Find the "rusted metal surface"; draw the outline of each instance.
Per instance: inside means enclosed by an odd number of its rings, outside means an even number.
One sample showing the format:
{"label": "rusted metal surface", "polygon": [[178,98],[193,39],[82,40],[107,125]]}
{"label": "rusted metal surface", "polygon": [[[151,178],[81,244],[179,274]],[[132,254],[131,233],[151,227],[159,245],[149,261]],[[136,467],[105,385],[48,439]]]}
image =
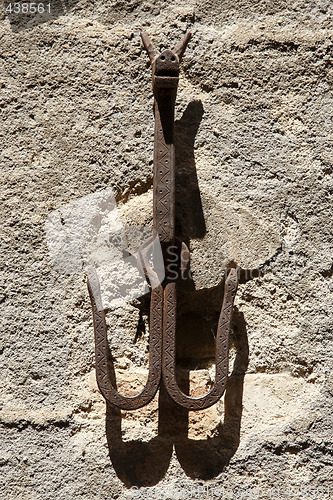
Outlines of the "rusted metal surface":
{"label": "rusted metal surface", "polygon": [[[231,269],[225,283],[224,297],[219,319],[216,337],[216,362],[215,381],[210,391],[204,396],[197,398],[184,394],[178,386],[176,378],[176,329],[177,275],[183,274],[189,262],[189,250],[184,242],[179,242],[175,236],[175,165],[174,142],[174,118],[175,102],[179,76],[179,65],[190,37],[190,32],[172,50],[168,49],[159,54],[154,47],[147,34],[142,31],[141,36],[151,62],[153,91],[155,102],[154,160],[153,171],[153,220],[154,236],[158,236],[163,252],[165,271],[165,279],[160,285],[156,275],[149,265],[144,250],[138,256],[151,290],[149,349],[149,373],[146,385],[141,393],[132,397],[127,397],[120,394],[113,385],[108,369],[108,361],[109,351],[104,314],[96,271],[92,269],[88,271],[88,287],[92,305],[94,326],[97,381],[102,394],[107,401],[125,410],[140,408],[149,402],[155,395],[161,380],[161,374],[168,393],[175,402],[192,411],[206,408],[217,402],[224,392],[228,374],[228,349],[233,303],[238,283],[236,269]],[[173,261],[176,248],[177,262]]]}
{"label": "rusted metal surface", "polygon": [[230,332],[233,303],[237,288],[237,273],[236,269],[231,269],[225,284],[225,289],[224,298],[219,319],[216,337],[215,366],[215,381],[210,391],[202,397],[192,397],[187,395],[182,392],[177,383],[176,376],[176,283],[168,283],[164,292],[163,344],[163,359],[162,366],[163,380],[166,388],[169,394],[175,402],[189,410],[196,410],[208,408],[219,400],[225,391],[228,373],[229,334]]}
{"label": "rusted metal surface", "polygon": [[95,352],[97,384],[103,396],[108,402],[117,406],[125,410],[132,410],[137,409],[147,404],[155,395],[159,386],[161,375],[162,343],[162,316],[163,290],[161,284],[152,290],[151,296],[150,313],[149,352],[149,371],[147,383],[144,388],[138,395],[131,397],[122,396],[113,386],[108,370],[109,350],[104,312],[102,304],[98,277],[95,269],[88,269],[88,289],[92,306],[95,337]]}

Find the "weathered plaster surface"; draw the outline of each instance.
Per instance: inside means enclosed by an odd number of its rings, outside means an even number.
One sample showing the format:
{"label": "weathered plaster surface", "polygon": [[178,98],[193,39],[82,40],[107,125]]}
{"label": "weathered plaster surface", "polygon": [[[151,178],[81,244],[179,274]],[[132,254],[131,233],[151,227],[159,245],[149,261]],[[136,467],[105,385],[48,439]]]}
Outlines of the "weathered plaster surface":
{"label": "weathered plaster surface", "polygon": [[[333,389],[332,364],[333,294],[332,271],[332,3],[326,0],[260,1],[239,0],[88,2],[67,3],[67,12],[37,26],[15,25],[3,13],[0,23],[1,249],[1,320],[0,497],[7,500],[167,498],[222,498],[223,490],[227,498],[280,498],[305,498],[305,491],[312,491],[312,498],[329,498],[333,468],[332,413]],[[198,370],[191,370],[191,390],[196,393],[211,384],[213,331],[221,302],[221,280],[228,263],[234,259],[247,273],[237,294],[231,350],[230,380],[224,400],[211,409],[188,415],[174,407],[163,393],[145,408],[131,412],[108,411],[95,383],[92,320],[84,273],[62,274],[53,267],[46,241],[45,223],[52,212],[86,195],[113,188],[125,227],[151,223],[153,123],[150,71],[138,34],[144,27],[158,46],[166,46],[189,29],[194,33],[184,58],[176,108],[177,148],[177,199],[179,226],[190,242],[194,291],[180,305],[180,351],[183,359],[205,360]],[[122,304],[108,314],[109,333],[119,388],[134,393],[144,382],[147,371],[147,327],[136,337],[140,303]],[[189,365],[183,362],[180,378]]]}

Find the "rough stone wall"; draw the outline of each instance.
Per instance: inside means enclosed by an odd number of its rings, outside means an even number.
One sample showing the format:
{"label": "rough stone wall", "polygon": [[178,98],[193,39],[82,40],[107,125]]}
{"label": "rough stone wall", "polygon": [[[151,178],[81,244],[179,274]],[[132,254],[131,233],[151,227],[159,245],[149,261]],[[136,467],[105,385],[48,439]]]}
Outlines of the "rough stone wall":
{"label": "rough stone wall", "polygon": [[[14,500],[149,498],[308,498],[333,497],[332,253],[332,3],[328,0],[251,0],[121,1],[81,1],[58,5],[58,15],[28,24],[3,12],[0,23],[1,249],[1,401],[0,498]],[[194,291],[188,294],[179,309],[179,377],[190,372],[193,394],[211,383],[214,332],[220,306],[223,273],[232,259],[244,270],[236,301],[231,346],[230,377],[225,398],[210,409],[190,414],[173,406],[163,391],[145,408],[131,412],[107,411],[95,381],[92,319],[84,273],[62,274],[52,267],[45,235],[45,222],[52,211],[76,199],[112,187],[125,224],[151,223],[153,122],[150,69],[138,33],[143,27],[160,48],[170,45],[188,29],[194,34],[184,57],[176,107],[177,212],[179,229],[190,243]],[[147,316],[144,304],[129,304],[108,312],[109,335],[119,389],[135,392],[145,380],[147,367]]]}

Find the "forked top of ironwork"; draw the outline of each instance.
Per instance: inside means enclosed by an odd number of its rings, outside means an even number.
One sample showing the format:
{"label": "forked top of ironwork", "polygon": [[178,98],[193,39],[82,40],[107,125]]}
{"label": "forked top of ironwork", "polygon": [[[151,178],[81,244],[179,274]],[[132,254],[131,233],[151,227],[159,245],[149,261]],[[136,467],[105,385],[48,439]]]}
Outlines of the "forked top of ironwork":
{"label": "forked top of ironwork", "polygon": [[160,54],[155,48],[146,32],[142,30],[141,36],[144,46],[151,62],[153,78],[153,88],[170,88],[177,87],[179,76],[179,66],[187,45],[191,37],[191,33],[187,32],[182,40],[178,42],[173,49],[166,49]]}

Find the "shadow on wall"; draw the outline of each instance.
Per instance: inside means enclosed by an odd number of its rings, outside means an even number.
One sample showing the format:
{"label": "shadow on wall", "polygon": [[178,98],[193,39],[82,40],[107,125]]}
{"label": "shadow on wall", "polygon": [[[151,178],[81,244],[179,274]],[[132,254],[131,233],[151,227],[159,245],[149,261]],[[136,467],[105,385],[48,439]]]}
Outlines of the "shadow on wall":
{"label": "shadow on wall", "polygon": [[[188,431],[189,412],[172,401],[161,383],[159,395],[159,416],[158,435],[147,442],[135,441],[123,442],[121,432],[121,412],[118,408],[107,406],[106,431],[110,457],[113,466],[118,476],[127,487],[134,487],[153,486],[159,482],[165,475],[169,466],[174,445],[179,462],[186,474],[191,478],[210,479],[217,476],[229,463],[239,445],[242,410],[243,388],[244,378],[248,363],[248,344],[244,316],[236,311],[233,316],[234,332],[231,342],[236,350],[236,356],[232,372],[228,380],[225,396],[224,413],[224,420],[213,431],[214,438],[202,440],[192,440],[187,437]],[[185,392],[186,381],[182,388]],[[114,374],[113,366],[109,369]]]}
{"label": "shadow on wall", "polygon": [[[174,446],[179,461],[185,472],[191,478],[209,479],[218,475],[228,464],[239,446],[244,378],[248,363],[248,345],[245,321],[241,313],[235,311],[233,317],[233,333],[230,340],[236,351],[234,365],[225,390],[224,419],[212,432],[213,438],[201,440],[188,439],[189,411],[175,404],[169,396],[161,381],[159,393],[158,434],[148,442],[137,441],[123,442],[121,431],[121,410],[112,406],[107,406],[106,429],[110,458],[117,474],[127,487],[155,485],[164,477],[168,469]],[[179,383],[183,392],[189,394],[189,379],[191,365],[198,366],[198,362],[210,363],[215,356],[215,341],[214,334],[216,330],[224,293],[224,276],[219,286],[209,289],[196,291],[189,274],[188,280],[182,280],[182,291],[179,286],[179,297],[177,315],[177,364],[182,366],[182,379]],[[206,231],[194,159],[194,142],[203,114],[203,107],[201,101],[193,101],[187,107],[181,119],[175,125],[176,171],[177,236],[186,242],[191,238],[202,238]],[[109,356],[109,373],[115,388],[116,386],[115,373],[111,357]],[[145,311],[149,311],[149,301],[143,301]]]}
{"label": "shadow on wall", "polygon": [[176,174],[176,230],[179,237],[187,243],[189,238],[204,238],[206,229],[195,164],[194,151],[194,146],[195,138],[201,122],[204,111],[201,100],[194,100],[188,104],[181,119],[175,122],[175,152]]}

